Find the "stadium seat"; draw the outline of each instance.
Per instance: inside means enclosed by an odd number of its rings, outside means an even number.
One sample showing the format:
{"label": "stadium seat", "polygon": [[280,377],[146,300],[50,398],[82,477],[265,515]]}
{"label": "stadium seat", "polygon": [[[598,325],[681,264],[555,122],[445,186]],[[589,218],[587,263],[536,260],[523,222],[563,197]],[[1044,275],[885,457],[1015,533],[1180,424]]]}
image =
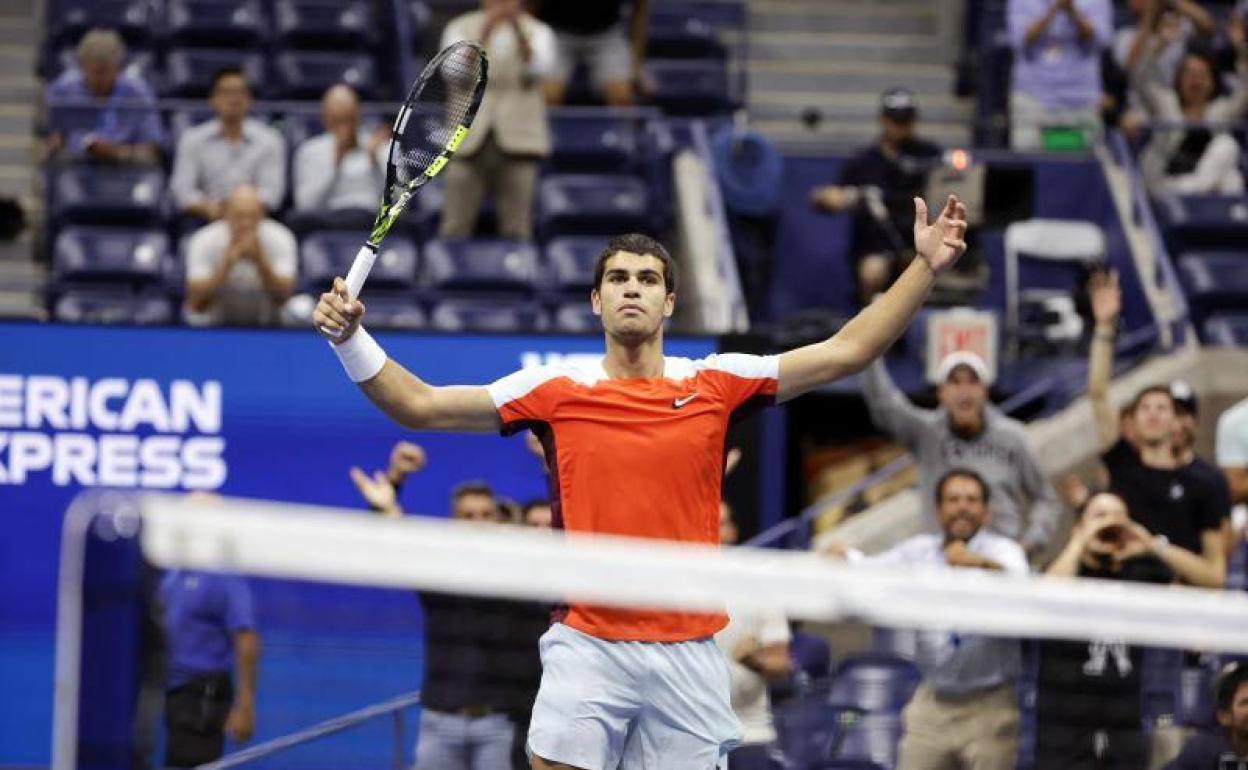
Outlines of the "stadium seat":
{"label": "stadium seat", "polygon": [[920,672],[912,662],[898,657],[868,653],[848,657],[839,664],[833,674],[827,702],[835,705],[852,706],[868,712],[899,712],[909,700],[921,679]]}
{"label": "stadium seat", "polygon": [[[911,629],[876,627],[872,631],[872,641],[871,648],[874,652],[907,659],[912,661],[917,653],[917,632]],[[918,351],[923,348],[913,348]]]}
{"label": "stadium seat", "polygon": [[834,750],[848,728],[862,716],[860,710],[827,704],[821,696],[810,695],[798,698],[773,709],[778,745],[793,768],[809,768],[834,758]]}
{"label": "stadium seat", "polygon": [[1248,309],[1248,251],[1233,252],[1204,252],[1186,253],[1179,257],[1179,272],[1196,315],[1199,319],[1212,310],[1231,309]]}
{"label": "stadium seat", "polygon": [[1184,652],[1170,649],[1146,648],[1141,657],[1141,678],[1142,718],[1146,724],[1172,723],[1178,711],[1179,680],[1183,667]]}
{"label": "stadium seat", "polygon": [[540,229],[549,236],[564,234],[591,234],[601,232],[617,232],[649,229],[651,223],[646,186],[641,179],[630,176],[583,174],[551,174],[542,179],[539,190],[540,211]]}
{"label": "stadium seat", "polygon": [[725,59],[727,51],[717,36],[715,27],[699,14],[682,4],[675,7],[656,6],[652,8],[649,15],[646,48],[647,57],[658,59],[675,59],[702,58]]}
{"label": "stadium seat", "polygon": [[898,743],[903,732],[901,717],[895,714],[866,713],[861,715],[847,726],[834,747],[834,753],[837,758],[864,760],[875,763],[886,768],[894,768],[896,764]]}
{"label": "stadium seat", "polygon": [[604,236],[566,236],[552,239],[546,245],[545,256],[550,278],[550,290],[566,297],[586,297],[592,289],[595,264],[609,237]]}
{"label": "stadium seat", "polygon": [[849,758],[838,758],[819,762],[808,767],[807,770],[892,770],[869,760]]}
{"label": "stadium seat", "polygon": [[91,28],[106,27],[118,31],[129,45],[148,45],[152,38],[152,31],[156,28],[157,5],[148,0],[50,0],[46,4],[47,42],[55,47],[76,45],[81,36]]}
{"label": "stadium seat", "polygon": [[1179,673],[1176,712],[1176,722],[1181,726],[1202,729],[1216,728],[1212,690],[1218,672],[1211,666],[1187,666]]}
{"label": "stadium seat", "polygon": [[257,46],[267,40],[267,26],[260,0],[167,0],[167,34],[170,41],[177,45],[218,46],[236,46],[242,48]]}
{"label": "stadium seat", "polygon": [[369,328],[420,329],[427,327],[428,317],[416,299],[408,293],[389,291],[377,291],[370,285],[364,291],[363,299],[366,305]]}
{"label": "stadium seat", "polygon": [[642,128],[636,120],[607,114],[556,112],[551,115],[552,148],[549,160],[550,167],[557,171],[628,173],[636,169],[638,161],[639,134]]}
{"label": "stadium seat", "polygon": [[435,307],[431,317],[433,327],[442,331],[524,332],[544,331],[547,327],[546,316],[536,304],[525,302],[506,303],[495,300],[474,300],[457,299],[440,301]]}
{"label": "stadium seat", "polygon": [[554,330],[567,333],[584,334],[597,334],[603,331],[601,318],[593,313],[590,302],[586,299],[579,302],[567,302],[556,307],[553,316]]}
{"label": "stadium seat", "polygon": [[1173,253],[1207,249],[1212,250],[1241,248],[1248,239],[1248,200],[1243,196],[1187,196],[1163,195],[1156,198],[1154,207],[1159,224]]}
{"label": "stadium seat", "polygon": [[207,96],[215,74],[225,67],[237,67],[244,72],[253,91],[257,97],[263,97],[266,91],[264,59],[259,53],[234,50],[177,48],[169,51],[166,58],[166,75],[163,92],[168,96],[186,98],[203,98]]}
{"label": "stadium seat", "polygon": [[49,168],[51,195],[51,218],[58,223],[108,224],[115,225],[148,225],[158,223],[162,217],[166,186],[165,174],[157,168],[86,164],[76,164],[71,166]]}
{"label": "stadium seat", "polygon": [[319,99],[330,86],[340,83],[350,84],[365,100],[376,98],[382,94],[383,89],[378,88],[375,65],[372,55],[365,53],[348,53],[288,51],[277,56],[274,61],[280,97],[291,99]]}
{"label": "stadium seat", "polygon": [[810,680],[817,681],[826,679],[830,675],[831,661],[831,649],[827,640],[821,636],[800,630],[793,630],[789,644],[790,656],[796,669],[804,673]]}
{"label": "stadium seat", "polygon": [[162,231],[96,227],[70,227],[62,230],[56,239],[53,254],[53,277],[58,282],[106,281],[154,284],[163,280],[167,266],[169,245],[167,237]]}
{"label": "stadium seat", "polygon": [[1010,224],[1006,229],[1004,239],[1005,256],[1006,340],[1015,346],[1028,330],[1045,339],[1044,323],[1024,324],[1024,307],[1041,307],[1052,298],[1068,298],[1082,265],[1103,261],[1106,253],[1105,237],[1100,225],[1085,221],[1046,219],[1031,219]]}
{"label": "stadium seat", "polygon": [[116,287],[102,287],[67,291],[59,296],[53,304],[53,316],[57,321],[69,323],[124,324],[155,325],[172,323],[173,318],[172,307],[168,298],[157,295],[136,294],[128,289]]}
{"label": "stadium seat", "polygon": [[376,41],[375,26],[371,4],[360,0],[276,0],[274,7],[274,31],[277,43],[282,46],[340,50],[346,48],[362,48]]}
{"label": "stadium seat", "polygon": [[711,59],[707,60],[649,60],[646,65],[655,86],[651,101],[666,113],[683,116],[712,115],[724,112],[732,107],[727,67],[725,61]]}
{"label": "stadium seat", "polygon": [[1204,340],[1207,345],[1234,347],[1248,347],[1248,314],[1215,314],[1206,319],[1203,325]]}
{"label": "stadium seat", "polygon": [[[317,231],[304,236],[300,242],[300,284],[309,290],[324,291],[331,284],[333,277],[346,275],[364,241],[360,231]],[[389,235],[383,242],[368,278],[368,288],[400,289],[410,291],[415,288],[418,274],[418,252],[415,243],[398,233]]]}
{"label": "stadium seat", "polygon": [[435,240],[426,243],[422,275],[424,286],[443,294],[449,293],[482,292],[502,293],[526,298],[534,295],[540,277],[538,252],[532,244],[494,239],[470,240]]}

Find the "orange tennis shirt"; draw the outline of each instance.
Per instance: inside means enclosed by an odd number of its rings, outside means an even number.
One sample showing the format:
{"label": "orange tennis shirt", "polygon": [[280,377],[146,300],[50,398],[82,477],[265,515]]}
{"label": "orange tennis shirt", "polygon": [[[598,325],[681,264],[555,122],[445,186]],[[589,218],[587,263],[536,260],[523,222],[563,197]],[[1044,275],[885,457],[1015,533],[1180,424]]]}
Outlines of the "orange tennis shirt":
{"label": "orange tennis shirt", "polygon": [[[726,434],[731,419],[747,406],[774,403],[778,385],[778,357],[723,353],[699,360],[665,357],[662,378],[609,379],[600,362],[555,364],[524,369],[490,384],[488,390],[502,420],[504,435],[531,428],[546,448],[555,525],[571,532],[609,534],[706,544],[719,544],[719,517]],[[561,620],[570,626],[601,639],[664,642],[692,640],[712,635],[726,624],[725,615],[657,610],[622,609],[572,603]]]}

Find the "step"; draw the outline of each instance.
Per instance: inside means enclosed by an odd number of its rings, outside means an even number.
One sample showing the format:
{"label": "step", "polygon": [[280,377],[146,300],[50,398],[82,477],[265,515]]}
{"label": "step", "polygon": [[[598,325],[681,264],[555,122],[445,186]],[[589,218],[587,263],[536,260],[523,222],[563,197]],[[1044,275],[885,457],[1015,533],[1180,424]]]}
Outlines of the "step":
{"label": "step", "polygon": [[772,91],[805,91],[814,94],[826,94],[831,83],[836,89],[878,94],[890,88],[904,86],[915,92],[922,104],[925,94],[947,95],[954,93],[954,75],[946,69],[922,68],[922,74],[905,74],[887,67],[874,68],[870,66],[847,66],[840,72],[826,67],[821,71],[810,67],[803,71],[785,71],[774,68],[750,65],[748,76],[749,93]]}
{"label": "step", "polygon": [[770,61],[824,61],[928,64],[942,64],[942,47],[932,42],[930,36],[849,35],[814,33],[766,33],[749,37],[749,54],[751,62]]}
{"label": "step", "polygon": [[[747,101],[751,117],[765,119],[801,115],[812,108],[827,116],[835,116],[839,119],[855,119],[874,122],[879,113],[879,94],[874,92],[819,93],[758,90],[751,92]],[[969,121],[974,110],[971,105],[951,95],[925,96],[920,103],[920,122],[948,122]]]}
{"label": "step", "polygon": [[[769,138],[784,152],[823,152],[831,148],[847,152],[859,149],[875,142],[878,137],[878,130],[874,125],[857,121],[837,121],[823,120],[814,131],[795,120],[752,120],[750,126]],[[970,128],[964,123],[932,123],[923,125],[922,137],[945,147],[968,147],[971,137]]]}
{"label": "step", "polygon": [[752,8],[749,18],[750,32],[816,32],[850,34],[883,34],[891,32],[899,34],[922,34],[935,35],[939,27],[937,16],[933,10],[915,13],[891,13],[887,5],[879,8],[865,9],[875,11],[868,13],[847,12],[836,7],[807,9],[792,11],[769,7],[764,11]]}

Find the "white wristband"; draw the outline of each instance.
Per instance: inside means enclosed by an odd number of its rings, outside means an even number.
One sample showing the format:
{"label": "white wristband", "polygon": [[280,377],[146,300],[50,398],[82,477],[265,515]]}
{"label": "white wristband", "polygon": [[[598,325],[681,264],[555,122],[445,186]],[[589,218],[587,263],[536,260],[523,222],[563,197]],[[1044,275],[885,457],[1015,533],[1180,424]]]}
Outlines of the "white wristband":
{"label": "white wristband", "polygon": [[362,326],[347,340],[339,344],[329,343],[352,381],[358,383],[371,379],[379,373],[388,359],[384,351]]}

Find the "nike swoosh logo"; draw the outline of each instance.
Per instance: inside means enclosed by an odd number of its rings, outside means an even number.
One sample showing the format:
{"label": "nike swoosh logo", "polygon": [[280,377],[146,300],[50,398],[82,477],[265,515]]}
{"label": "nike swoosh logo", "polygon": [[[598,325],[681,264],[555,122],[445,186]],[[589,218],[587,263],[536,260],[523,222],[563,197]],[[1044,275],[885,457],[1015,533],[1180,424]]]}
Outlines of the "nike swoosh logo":
{"label": "nike swoosh logo", "polygon": [[696,392],[686,397],[674,399],[673,404],[673,409],[680,409],[699,396]]}

